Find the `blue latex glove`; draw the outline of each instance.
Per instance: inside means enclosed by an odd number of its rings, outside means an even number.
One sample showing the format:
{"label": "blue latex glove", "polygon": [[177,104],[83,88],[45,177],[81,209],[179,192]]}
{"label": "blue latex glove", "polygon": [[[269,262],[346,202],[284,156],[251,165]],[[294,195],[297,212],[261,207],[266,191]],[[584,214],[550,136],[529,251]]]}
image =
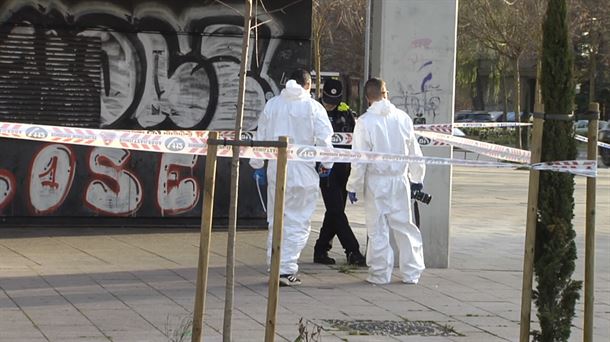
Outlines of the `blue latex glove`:
{"label": "blue latex glove", "polygon": [[253,174],[253,178],[257,181],[260,186],[262,186],[266,185],[267,181],[266,177],[266,171],[264,168],[255,169],[255,170]]}
{"label": "blue latex glove", "polygon": [[354,203],[358,201],[357,196],[356,198],[356,193],[354,192],[348,192],[348,197],[350,201],[350,203],[354,204]]}
{"label": "blue latex glove", "polygon": [[328,169],[324,167],[320,164],[320,165],[318,168],[318,173],[320,178],[325,178],[330,176],[332,169]]}
{"label": "blue latex glove", "polygon": [[411,193],[412,193],[423,190],[423,184],[421,183],[410,183],[410,187]]}

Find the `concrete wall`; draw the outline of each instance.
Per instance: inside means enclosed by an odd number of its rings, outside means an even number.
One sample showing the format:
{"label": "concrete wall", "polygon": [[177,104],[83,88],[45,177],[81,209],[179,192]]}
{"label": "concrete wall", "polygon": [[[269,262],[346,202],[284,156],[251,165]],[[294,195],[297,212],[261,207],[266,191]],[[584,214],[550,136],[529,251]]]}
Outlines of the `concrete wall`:
{"label": "concrete wall", "polygon": [[[371,76],[379,76],[386,81],[391,101],[410,115],[416,124],[451,123],[453,119],[454,91],[455,47],[457,16],[457,0],[372,0],[372,15],[370,64]],[[447,166],[428,166],[424,191],[432,195],[433,199],[429,206],[420,205],[421,219],[421,229],[424,240],[424,252],[427,267],[444,268],[449,266],[450,209],[451,195],[451,168]],[[447,146],[434,146],[426,139],[419,139],[425,156],[452,157],[452,148]]]}

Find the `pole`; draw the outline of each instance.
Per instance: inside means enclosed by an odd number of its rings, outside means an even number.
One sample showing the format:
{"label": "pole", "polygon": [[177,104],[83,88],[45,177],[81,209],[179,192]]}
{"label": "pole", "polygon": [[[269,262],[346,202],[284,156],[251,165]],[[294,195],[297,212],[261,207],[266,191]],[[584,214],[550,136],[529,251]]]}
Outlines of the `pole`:
{"label": "pole", "polygon": [[[205,306],[209,261],[209,254],[213,212],[216,167],[217,163],[217,144],[213,145],[208,145],[208,153],[206,159],[203,192],[204,190],[204,197],[202,207],[202,214],[200,240],[195,300],[193,316],[192,342],[201,342],[202,328],[204,319],[203,316]],[[218,139],[218,132],[210,132],[209,139]]]}
{"label": "pole", "polygon": [[[598,47],[598,34],[594,27],[596,21],[592,20],[590,29],[591,43],[589,63],[589,99],[590,107],[594,103],[596,96],[595,91],[595,81],[597,73],[597,63],[596,63]],[[599,113],[599,104],[597,104],[598,108]]]}
{"label": "pole", "polygon": [[[596,178],[591,177],[587,177],[586,184],[586,222],[585,245],[585,271],[584,294],[585,299],[584,306],[584,333],[583,342],[593,342],[594,302],[594,272],[595,236],[595,218],[596,196]],[[589,121],[588,132],[588,151],[587,155],[589,160],[597,160],[598,123],[599,115],[599,103],[590,103],[588,111],[596,113],[597,118]]]}
{"label": "pole", "polygon": [[[231,342],[231,332],[234,294],[235,258],[236,228],[237,229],[239,176],[239,170],[240,162],[239,158],[240,148],[234,146],[233,151],[231,167],[231,180],[230,185],[231,189],[229,215],[227,243],[227,253],[226,276],[224,316],[223,325],[223,342]],[[236,117],[235,122],[235,139],[240,141],[241,137],[243,118],[245,92],[246,84],[246,69],[248,65],[248,56],[251,26],[252,0],[245,0],[244,23],[244,29],[242,45],[241,61],[239,77],[239,88]]]}
{"label": "pole", "polygon": [[[272,236],[271,267],[268,288],[268,294],[267,311],[265,335],[265,342],[273,342],[275,337],[276,319],[276,315],[279,293],[279,274],[281,251],[284,209],[284,197],[286,184],[287,162],[287,147],[284,145],[278,149],[277,171],[276,182],[275,195],[274,220]],[[283,143],[288,144],[288,137],[282,136],[279,140]]]}
{"label": "pole", "polygon": [[361,99],[360,108],[360,112],[363,113],[366,106],[366,101],[365,97],[364,86],[363,86],[370,76],[369,74],[370,62],[370,54],[371,16],[371,0],[367,0],[366,3],[365,26],[364,49],[364,68],[363,79],[361,83],[362,87],[360,93]]}
{"label": "pole", "polygon": [[[526,224],[526,232],[524,253],[523,270],[522,295],[521,302],[520,342],[524,342],[529,341],[532,292],[534,258],[538,205],[539,183],[539,171],[530,169],[528,193],[528,204]],[[542,111],[542,104],[536,104],[533,125],[533,132],[531,148],[531,163],[536,163],[540,162],[542,151],[543,126],[544,122]]]}

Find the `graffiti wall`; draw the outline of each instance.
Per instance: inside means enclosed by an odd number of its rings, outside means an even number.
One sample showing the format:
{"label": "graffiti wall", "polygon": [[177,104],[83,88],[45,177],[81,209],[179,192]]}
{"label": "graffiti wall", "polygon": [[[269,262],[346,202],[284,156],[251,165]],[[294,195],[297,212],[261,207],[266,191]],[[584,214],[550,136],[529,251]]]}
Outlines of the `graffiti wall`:
{"label": "graffiti wall", "polygon": [[[2,139],[2,158],[0,162],[0,216],[38,218],[45,217],[68,218],[60,221],[70,223],[70,218],[97,217],[160,218],[199,218],[201,213],[203,172],[205,159],[197,156],[133,151],[118,149],[65,145],[60,143],[44,144],[34,142]],[[265,217],[259,197],[250,195],[259,193],[250,177],[251,169],[243,164],[241,171],[243,176],[240,181],[241,193],[239,206],[241,218],[257,221]],[[229,173],[230,158],[220,158],[215,213],[216,218],[225,218],[228,211],[229,195],[227,190],[229,181],[223,174]]]}
{"label": "graffiti wall", "polygon": [[[0,51],[0,121],[25,122],[116,129],[176,130],[234,129],[243,28],[243,0],[187,0],[161,1],[139,0],[90,1],[74,0],[3,0],[0,4]],[[203,159],[190,156],[167,155],[53,144],[26,143],[1,140],[0,161],[0,216],[81,216],[162,217],[175,216],[198,217]],[[255,30],[251,36],[246,99],[243,129],[255,129],[257,117],[267,100],[279,92],[287,74],[297,67],[309,67],[310,56],[311,1],[264,0],[255,7]],[[239,217],[264,218],[258,198],[245,198]],[[219,198],[228,198],[228,162],[219,164]],[[246,194],[257,194],[245,165],[242,174]],[[221,203],[214,212],[221,217],[223,207]]]}

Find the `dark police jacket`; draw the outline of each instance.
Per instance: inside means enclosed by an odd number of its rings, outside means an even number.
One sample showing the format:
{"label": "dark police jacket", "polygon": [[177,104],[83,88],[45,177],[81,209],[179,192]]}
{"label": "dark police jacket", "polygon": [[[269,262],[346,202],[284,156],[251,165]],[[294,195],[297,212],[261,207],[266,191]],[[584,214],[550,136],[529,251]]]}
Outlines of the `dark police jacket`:
{"label": "dark police jacket", "polygon": [[[328,116],[331,124],[335,133],[349,133],[353,132],[355,124],[355,112],[351,110],[347,104],[342,101],[335,109],[331,111],[327,111]],[[345,148],[351,148],[350,145],[342,144],[342,140],[337,140],[333,137],[333,143],[334,147]]]}

